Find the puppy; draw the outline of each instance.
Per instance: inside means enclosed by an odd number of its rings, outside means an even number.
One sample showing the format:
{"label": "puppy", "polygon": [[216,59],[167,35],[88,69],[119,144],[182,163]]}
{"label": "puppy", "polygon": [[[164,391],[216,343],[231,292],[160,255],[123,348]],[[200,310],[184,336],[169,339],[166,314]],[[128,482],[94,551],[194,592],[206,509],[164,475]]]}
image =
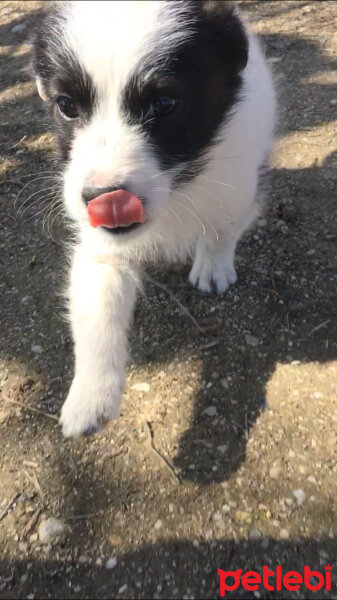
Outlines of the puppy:
{"label": "puppy", "polygon": [[121,397],[124,388],[128,330],[140,282],[142,263],[155,258],[174,260],[195,256],[188,280],[202,291],[222,294],[237,280],[233,261],[237,242],[258,215],[258,206],[255,198],[260,167],[266,158],[272,138],[274,117],[274,93],[271,75],[258,43],[248,30],[236,7],[225,1],[114,1],[108,2],[63,2],[44,15],[34,34],[33,66],[39,93],[53,114],[58,152],[62,167],[66,211],[73,222],[77,240],[73,247],[69,289],[69,309],[75,348],[75,375],[61,414],[61,422],[65,436],[75,436],[98,429],[107,420],[118,417]]}

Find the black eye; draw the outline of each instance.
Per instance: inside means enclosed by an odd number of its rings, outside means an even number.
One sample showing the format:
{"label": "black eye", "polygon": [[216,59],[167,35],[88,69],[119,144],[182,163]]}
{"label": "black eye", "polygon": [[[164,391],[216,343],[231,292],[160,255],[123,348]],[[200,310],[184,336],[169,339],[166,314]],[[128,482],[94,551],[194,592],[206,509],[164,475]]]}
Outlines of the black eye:
{"label": "black eye", "polygon": [[65,96],[61,96],[57,98],[56,102],[58,106],[60,112],[62,116],[65,120],[72,120],[78,118],[78,111],[76,106],[74,102],[69,98]]}
{"label": "black eye", "polygon": [[150,116],[167,116],[173,113],[176,109],[178,105],[178,101],[176,99],[166,96],[161,96],[153,101],[150,107]]}

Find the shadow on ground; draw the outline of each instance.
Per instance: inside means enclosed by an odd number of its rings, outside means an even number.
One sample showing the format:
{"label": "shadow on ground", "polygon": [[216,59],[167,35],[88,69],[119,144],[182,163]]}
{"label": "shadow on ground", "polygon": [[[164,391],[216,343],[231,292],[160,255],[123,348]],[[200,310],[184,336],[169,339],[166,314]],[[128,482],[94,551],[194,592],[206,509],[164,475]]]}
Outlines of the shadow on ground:
{"label": "shadow on ground", "polygon": [[[128,552],[118,558],[117,566],[112,571],[92,565],[79,565],[77,561],[63,564],[55,560],[48,559],[29,565],[27,561],[14,561],[0,560],[0,574],[6,585],[4,598],[16,598],[19,589],[21,597],[26,597],[30,594],[35,594],[36,586],[44,591],[43,598],[72,598],[76,597],[95,598],[179,598],[182,590],[185,598],[219,598],[219,578],[217,569],[230,570],[242,569],[244,574],[247,570],[255,570],[261,573],[261,565],[266,565],[272,570],[281,563],[283,573],[296,570],[303,574],[304,565],[309,564],[311,570],[320,571],[325,576],[324,565],[332,562],[336,552],[336,540],[317,540],[298,539],[290,542],[284,542],[271,539],[265,541],[265,549],[261,548],[261,542],[235,540],[219,540],[194,544],[189,541],[170,542],[146,546],[139,550]],[[258,597],[262,599],[273,598],[293,598],[295,594],[284,589],[267,592],[261,585]],[[257,596],[245,591],[241,585],[233,592],[226,592],[226,598],[251,598]],[[324,585],[322,590],[308,592],[311,598],[321,598],[328,597]],[[322,560],[321,547],[325,548],[328,558]],[[310,580],[312,586],[318,585],[318,580],[313,576]],[[275,580],[272,575],[268,583],[275,586]],[[332,582],[332,595],[335,591],[335,586]],[[233,580],[228,579],[226,583],[231,584]],[[25,583],[19,583],[23,576]],[[303,584],[301,591],[306,591]]]}
{"label": "shadow on ground", "polygon": [[[336,153],[331,152],[322,165],[295,169],[272,169],[267,184],[267,226],[243,240],[239,248],[238,285],[223,298],[205,296],[190,288],[186,282],[188,267],[152,268],[151,273],[171,290],[206,329],[206,336],[201,336],[184,316],[174,310],[152,285],[147,284],[147,298],[139,300],[131,340],[132,361],[142,367],[149,362],[166,367],[177,355],[183,358],[192,354],[201,364],[203,386],[196,395],[194,413],[188,428],[181,438],[174,464],[186,486],[191,481],[200,489],[230,479],[245,460],[249,433],[263,410],[267,410],[266,386],[278,364],[319,362],[324,363],[337,358],[336,270],[335,241]],[[54,229],[56,243],[41,236],[40,204],[30,206],[30,223],[14,222],[13,202],[27,175],[34,171],[45,172],[51,168],[43,148],[33,148],[27,143],[41,132],[42,109],[35,93],[5,101],[2,154],[7,160],[0,199],[3,222],[0,263],[4,293],[2,359],[10,364],[17,360],[26,366],[27,376],[34,372],[51,387],[42,401],[47,412],[57,412],[71,380],[71,344],[67,327],[60,318],[63,308],[55,292],[60,283],[64,259],[58,243],[66,237],[58,223]],[[154,597],[161,585],[161,597],[172,597],[176,586],[190,597],[214,597],[218,589],[217,568],[254,568],[266,564],[301,570],[305,564],[322,569],[326,561],[333,562],[336,552],[336,538],[304,539],[300,537],[291,541],[263,540],[264,548],[260,542],[236,540],[212,540],[195,545],[190,541],[144,544],[141,550],[121,551],[114,574],[95,566],[79,566],[76,557],[70,562],[51,561],[49,557],[36,561],[0,559],[0,573],[3,598],[25,597],[38,587],[46,597],[113,597],[127,584],[119,596]],[[55,493],[62,484],[66,497],[65,505],[76,515],[89,513],[93,504],[103,515],[107,504],[116,511],[130,508],[138,491],[138,478],[129,481],[121,472],[99,483],[94,477],[96,464],[77,466],[77,446],[62,442],[56,424],[41,414],[26,420],[25,441],[32,446],[37,436],[44,435],[46,452],[51,455],[50,470]],[[336,62],[323,55],[317,44],[290,36],[267,35],[265,39],[268,55],[282,59],[276,68],[287,76],[280,89],[281,133],[306,130],[335,119],[333,86],[304,83],[304,68],[296,69],[296,55],[305,55],[308,74],[336,69]],[[26,55],[14,56],[30,27],[30,17],[26,16],[0,28],[1,44],[9,47],[1,58],[1,69],[5,74],[2,90],[29,79]],[[98,539],[103,533],[90,518],[73,524],[72,541],[80,540],[78,553],[85,548],[86,532],[92,530]],[[36,332],[43,333],[44,363],[37,363],[32,355],[30,338]],[[17,449],[22,441],[22,430],[10,425],[6,432],[6,442]],[[154,347],[151,339],[141,342],[137,332],[145,323],[155,332],[158,344]],[[33,297],[33,311],[19,302],[26,293]],[[225,442],[228,446],[225,460],[221,459],[214,449]],[[216,407],[216,424],[207,418],[204,412],[210,406]],[[11,32],[12,27],[26,21],[26,29],[16,37]],[[256,347],[246,343],[246,334],[258,339]],[[29,193],[37,191],[39,182],[33,183]],[[316,504],[311,510],[319,514],[320,506]],[[24,134],[28,140],[16,146]],[[13,324],[24,331],[15,334]],[[26,573],[29,578],[21,583],[20,577]],[[150,480],[146,488],[150,496]]]}

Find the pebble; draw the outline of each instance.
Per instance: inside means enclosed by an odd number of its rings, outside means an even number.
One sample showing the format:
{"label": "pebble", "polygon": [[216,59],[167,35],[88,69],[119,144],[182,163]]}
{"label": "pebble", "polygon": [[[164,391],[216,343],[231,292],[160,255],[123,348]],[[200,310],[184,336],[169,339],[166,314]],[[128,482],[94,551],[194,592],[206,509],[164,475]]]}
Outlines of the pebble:
{"label": "pebble", "polygon": [[272,479],[278,479],[281,473],[281,471],[280,467],[276,466],[270,469],[269,474]]}
{"label": "pebble", "polygon": [[154,526],[154,529],[158,530],[162,528],[162,522],[159,518],[159,521],[158,519]]}
{"label": "pebble", "polygon": [[25,304],[23,303],[26,303],[30,302],[33,298],[32,296],[31,296],[24,296],[23,298],[22,296],[21,303]]}
{"label": "pebble", "polygon": [[248,512],[238,510],[237,512],[236,510],[235,516],[236,520],[240,522],[251,522],[251,517]]}
{"label": "pebble", "polygon": [[15,25],[15,26],[11,28],[11,32],[14,33],[18,33],[22,31],[26,28],[27,25],[26,22],[23,22],[23,23]]}
{"label": "pebble", "polygon": [[122,593],[126,592],[128,586],[126,585],[128,584],[124,584],[120,589],[119,587],[118,593],[120,594],[124,594]]}
{"label": "pebble", "polygon": [[112,557],[108,559],[105,566],[106,566],[106,569],[111,570],[115,568],[117,564],[117,559],[114,557]]}
{"label": "pebble", "polygon": [[229,388],[229,384],[227,379],[221,379],[221,382],[220,382],[223,388],[228,390]]}
{"label": "pebble", "polygon": [[301,489],[295,489],[297,490],[293,490],[293,495],[296,499],[299,505],[301,505],[304,503],[305,499],[305,492]]}
{"label": "pebble", "polygon": [[247,344],[253,347],[257,347],[259,343],[259,339],[249,334],[245,334],[245,340]]}
{"label": "pebble", "polygon": [[213,372],[211,376],[213,380],[218,380],[219,378],[219,373],[215,371],[216,372]]}
{"label": "pebble", "polygon": [[54,517],[50,517],[49,519],[42,520],[40,524],[38,529],[39,539],[42,544],[47,544],[51,542],[60,536],[64,531],[65,527],[64,523]]}
{"label": "pebble", "polygon": [[122,538],[119,536],[114,534],[110,534],[108,539],[110,544],[114,546],[120,546],[123,542]]}
{"label": "pebble", "polygon": [[19,546],[19,550],[24,553],[28,552],[27,551],[28,545],[26,542],[23,542],[21,541],[18,546]]}
{"label": "pebble", "polygon": [[27,583],[28,579],[28,577],[29,577],[27,573],[26,573],[22,575],[20,579],[21,584],[23,584]]}
{"label": "pebble", "polygon": [[209,406],[204,410],[202,414],[205,414],[209,416],[213,416],[217,415],[217,408],[214,406]]}
{"label": "pebble", "polygon": [[150,385],[148,383],[144,382],[139,382],[141,383],[137,383],[132,386],[131,387],[132,390],[139,391],[139,392],[148,393],[150,389]]}
{"label": "pebble", "polygon": [[174,505],[171,503],[170,502],[168,509],[169,507],[169,512],[172,513],[174,512]]}
{"label": "pebble", "polygon": [[266,408],[268,404],[267,399],[263,397],[259,397],[257,401],[258,405],[258,406],[260,409],[264,409]]}
{"label": "pebble", "polygon": [[281,529],[280,532],[280,539],[286,540],[289,539],[289,531],[286,529]]}
{"label": "pebble", "polygon": [[217,450],[220,454],[224,455],[226,452],[228,448],[228,445],[226,444],[222,445],[217,446]]}
{"label": "pebble", "polygon": [[43,350],[41,346],[39,345],[32,345],[31,348],[32,352],[36,353],[37,354],[41,354]]}
{"label": "pebble", "polygon": [[252,540],[256,540],[261,539],[262,535],[260,531],[257,529],[252,529],[249,533],[249,539]]}

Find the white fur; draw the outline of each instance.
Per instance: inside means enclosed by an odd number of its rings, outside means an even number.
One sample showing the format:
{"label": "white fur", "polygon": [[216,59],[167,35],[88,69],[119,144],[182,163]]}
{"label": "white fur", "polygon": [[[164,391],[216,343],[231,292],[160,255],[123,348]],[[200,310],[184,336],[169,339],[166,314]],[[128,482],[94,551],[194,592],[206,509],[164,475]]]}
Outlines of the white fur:
{"label": "white fur", "polygon": [[[125,124],[121,118],[119,102],[121,90],[138,62],[152,48],[163,54],[170,45],[178,45],[182,40],[176,26],[177,20],[184,18],[184,3],[153,2],[74,2],[67,8],[69,15],[62,34],[71,54],[77,56],[93,80],[99,92],[99,101],[93,117],[75,138],[68,167],[64,175],[64,196],[68,213],[78,224],[79,242],[74,253],[69,297],[76,358],[75,377],[62,411],[61,421],[65,435],[71,436],[95,429],[107,419],[118,416],[121,396],[125,380],[124,370],[127,357],[127,335],[140,278],[137,268],[143,261],[160,254],[170,259],[183,258],[195,250],[195,258],[189,280],[203,291],[210,291],[213,282],[218,293],[223,293],[237,279],[233,263],[236,244],[241,236],[253,223],[259,210],[255,201],[259,168],[267,156],[272,137],[274,116],[274,95],[271,75],[256,39],[250,35],[249,61],[243,73],[244,89],[241,101],[222,135],[222,141],[210,150],[208,166],[189,184],[176,191],[170,191],[174,171],[162,172],[154,154],[139,129]],[[103,186],[126,180],[131,182],[132,191],[148,199],[147,223],[130,234],[115,236],[99,228],[95,230],[89,226],[86,208],[81,197],[83,185]],[[186,26],[185,38],[193,27]]]}

